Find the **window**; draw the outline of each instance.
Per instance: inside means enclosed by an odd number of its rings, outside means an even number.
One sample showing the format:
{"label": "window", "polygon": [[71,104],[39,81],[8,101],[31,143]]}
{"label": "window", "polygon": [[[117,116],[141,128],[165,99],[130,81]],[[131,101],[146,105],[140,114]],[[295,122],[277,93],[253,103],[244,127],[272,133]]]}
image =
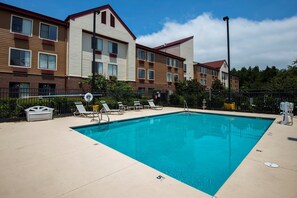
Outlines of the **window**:
{"label": "window", "polygon": [[32,20],[19,17],[15,16],[12,16],[11,28],[11,32],[14,32],[24,34],[30,36],[31,36],[32,32]]}
{"label": "window", "polygon": [[47,39],[55,41],[57,40],[58,29],[57,26],[54,26],[43,23],[40,23],[40,38]]}
{"label": "window", "polygon": [[187,71],[187,65],[185,63],[183,66],[184,73],[188,72]]}
{"label": "window", "polygon": [[18,49],[14,48],[10,48],[10,66],[30,67],[31,67],[31,51],[27,50]]}
{"label": "window", "polygon": [[154,70],[148,70],[148,80],[154,80]]}
{"label": "window", "polygon": [[39,69],[56,70],[57,68],[57,55],[52,54],[42,53],[39,52],[39,67],[38,67]]}
{"label": "window", "polygon": [[224,72],[222,72],[222,80],[228,80],[228,74]]}
{"label": "window", "polygon": [[148,96],[149,96],[153,95],[154,91],[154,88],[148,88]]}
{"label": "window", "polygon": [[172,59],[172,63],[174,63],[172,65],[176,68],[178,68],[178,60],[174,59]]}
{"label": "window", "polygon": [[143,95],[145,94],[145,88],[139,87],[138,90],[138,94]]}
{"label": "window", "polygon": [[103,63],[101,62],[96,62],[95,69],[95,73],[101,75],[103,75]]}
{"label": "window", "polygon": [[177,82],[179,78],[178,74],[174,74],[174,82]]}
{"label": "window", "polygon": [[118,53],[118,45],[119,44],[115,43],[109,41],[108,43],[108,47],[109,53],[116,54]]}
{"label": "window", "polygon": [[149,62],[155,62],[155,54],[151,52],[148,52],[148,57],[147,58]]}
{"label": "window", "polygon": [[205,67],[201,67],[200,65],[200,73],[202,73],[206,74],[207,70]]}
{"label": "window", "polygon": [[96,43],[95,47],[96,45],[95,49],[101,51],[103,50],[103,40],[99,38],[96,38]]}
{"label": "window", "polygon": [[106,24],[106,11],[105,11],[101,13],[101,22],[102,24]]}
{"label": "window", "polygon": [[140,60],[145,60],[146,59],[145,55],[146,55],[144,50],[138,49],[137,50],[137,58]]}
{"label": "window", "polygon": [[206,85],[206,79],[205,78],[201,78],[200,81],[201,86],[202,85]]}
{"label": "window", "polygon": [[168,66],[172,66],[172,59],[167,57],[166,60],[167,67]]}
{"label": "window", "polygon": [[167,82],[172,82],[172,73],[168,72],[167,75]]}
{"label": "window", "polygon": [[28,83],[11,82],[10,82],[9,85],[9,96],[12,97],[22,97],[29,96],[29,94],[30,84]]}
{"label": "window", "polygon": [[56,86],[55,84],[39,83],[39,87],[38,91],[39,95],[50,95],[55,94],[55,90]]}
{"label": "window", "polygon": [[110,15],[110,25],[111,27],[115,27],[115,18],[111,13]]}
{"label": "window", "polygon": [[116,78],[117,74],[117,65],[112,64],[108,64],[108,76],[115,76]]}
{"label": "window", "polygon": [[145,79],[145,69],[143,69],[139,68],[138,71],[138,79]]}
{"label": "window", "polygon": [[212,75],[214,76],[218,76],[218,71],[214,70],[212,70]]}

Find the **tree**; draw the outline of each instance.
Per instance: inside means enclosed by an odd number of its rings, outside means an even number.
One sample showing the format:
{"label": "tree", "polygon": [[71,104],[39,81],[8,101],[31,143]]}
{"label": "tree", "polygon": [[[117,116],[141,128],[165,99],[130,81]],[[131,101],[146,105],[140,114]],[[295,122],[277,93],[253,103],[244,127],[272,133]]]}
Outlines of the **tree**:
{"label": "tree", "polygon": [[220,80],[216,79],[217,80],[213,81],[211,89],[212,87],[212,89],[217,91],[221,91],[225,90],[225,88],[223,84],[222,84]]}

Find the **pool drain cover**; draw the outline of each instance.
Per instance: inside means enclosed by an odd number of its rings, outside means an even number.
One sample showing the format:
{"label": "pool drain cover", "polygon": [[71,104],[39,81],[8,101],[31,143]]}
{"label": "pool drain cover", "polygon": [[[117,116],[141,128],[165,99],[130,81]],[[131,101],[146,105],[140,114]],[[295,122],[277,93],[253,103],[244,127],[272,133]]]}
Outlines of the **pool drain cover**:
{"label": "pool drain cover", "polygon": [[165,179],[165,177],[161,175],[160,175],[156,177],[157,179],[163,181],[161,180]]}
{"label": "pool drain cover", "polygon": [[268,167],[273,168],[277,168],[280,166],[278,164],[270,162],[266,162],[264,164]]}

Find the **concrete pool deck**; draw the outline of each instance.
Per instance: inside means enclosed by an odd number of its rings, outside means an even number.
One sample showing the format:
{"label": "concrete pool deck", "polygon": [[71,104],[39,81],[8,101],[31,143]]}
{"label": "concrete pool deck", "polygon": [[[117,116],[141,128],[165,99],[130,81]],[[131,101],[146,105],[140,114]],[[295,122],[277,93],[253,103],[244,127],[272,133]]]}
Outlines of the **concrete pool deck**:
{"label": "concrete pool deck", "polygon": [[[69,127],[92,124],[89,118],[65,117],[47,121],[33,122],[20,122],[0,123],[0,197],[10,198],[23,197],[80,197],[113,197],[179,197],[193,197],[210,198],[211,196],[180,182],[164,174],[99,143],[69,128]],[[215,198],[262,197],[276,198],[283,197],[297,197],[297,118],[293,126],[286,126],[276,123],[281,120],[281,116],[275,115],[258,114],[231,112],[192,110],[194,111],[236,115],[277,118],[257,144],[216,194]],[[165,108],[159,111],[155,110],[130,111],[122,115],[110,115],[111,121],[180,111],[184,109],[176,108]],[[280,168],[269,168],[263,164],[268,161],[279,164]],[[162,180],[155,179],[158,175],[162,175],[166,178]]]}

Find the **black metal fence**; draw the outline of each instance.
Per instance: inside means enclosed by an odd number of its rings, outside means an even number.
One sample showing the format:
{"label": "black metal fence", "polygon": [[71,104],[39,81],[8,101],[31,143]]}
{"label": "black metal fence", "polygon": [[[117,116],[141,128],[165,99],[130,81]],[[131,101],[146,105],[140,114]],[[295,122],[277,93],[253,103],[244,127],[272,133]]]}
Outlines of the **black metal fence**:
{"label": "black metal fence", "polygon": [[0,121],[4,121],[25,119],[26,114],[24,110],[30,107],[38,105],[41,106],[46,106],[51,107],[55,109],[54,114],[55,117],[60,116],[71,115],[75,110],[74,101],[81,101],[87,103],[83,99],[84,94],[90,90],[83,91],[81,90],[69,90],[47,89],[35,89],[29,88],[31,89],[26,88],[20,89],[10,89],[0,88]]}
{"label": "black metal fence", "polygon": [[[92,104],[87,104],[83,98],[84,94],[91,90],[86,90],[82,91],[81,89],[71,90],[43,89],[6,89],[0,88],[0,121],[5,121],[25,119],[25,109],[37,105],[51,107],[55,109],[54,113],[54,117],[72,115],[75,110],[74,102],[79,101],[83,102],[86,107],[90,109]],[[101,97],[95,97],[95,103],[99,105],[99,100],[104,99],[113,108],[117,108],[117,102],[120,101],[128,105],[133,105],[133,100],[139,100],[141,103],[146,104],[148,99],[154,99],[156,103],[165,106],[170,106],[183,107],[184,103],[184,100],[186,100],[190,108],[197,108],[201,109],[203,105],[203,100],[205,100],[206,109],[220,110],[224,110],[224,104],[226,101],[227,95],[227,91],[207,91],[196,93],[188,93],[190,94],[180,96],[175,93],[172,94],[165,90],[145,92],[141,91],[131,92],[120,91],[102,94]],[[295,104],[294,113],[295,115],[297,111],[296,107],[297,103],[297,90],[240,90],[240,91],[232,93],[231,97],[236,106],[235,111],[249,112],[268,113],[279,114],[280,110],[279,109],[280,102],[285,101],[293,102]],[[100,93],[100,91],[95,92]]]}
{"label": "black metal fence", "polygon": [[[297,112],[297,90],[239,90],[241,91],[231,93],[231,102],[235,102],[235,111],[263,113],[278,114],[280,113],[280,102],[284,101],[293,102],[295,107],[294,110],[295,115]],[[215,91],[209,90],[204,92],[182,96],[182,99],[185,99],[187,102],[189,107],[196,108],[202,108],[203,104],[203,99],[205,99],[206,105],[205,103],[207,109],[218,110],[224,110],[224,103],[227,102],[227,93],[225,90],[221,91]],[[182,104],[178,105],[181,106]]]}

